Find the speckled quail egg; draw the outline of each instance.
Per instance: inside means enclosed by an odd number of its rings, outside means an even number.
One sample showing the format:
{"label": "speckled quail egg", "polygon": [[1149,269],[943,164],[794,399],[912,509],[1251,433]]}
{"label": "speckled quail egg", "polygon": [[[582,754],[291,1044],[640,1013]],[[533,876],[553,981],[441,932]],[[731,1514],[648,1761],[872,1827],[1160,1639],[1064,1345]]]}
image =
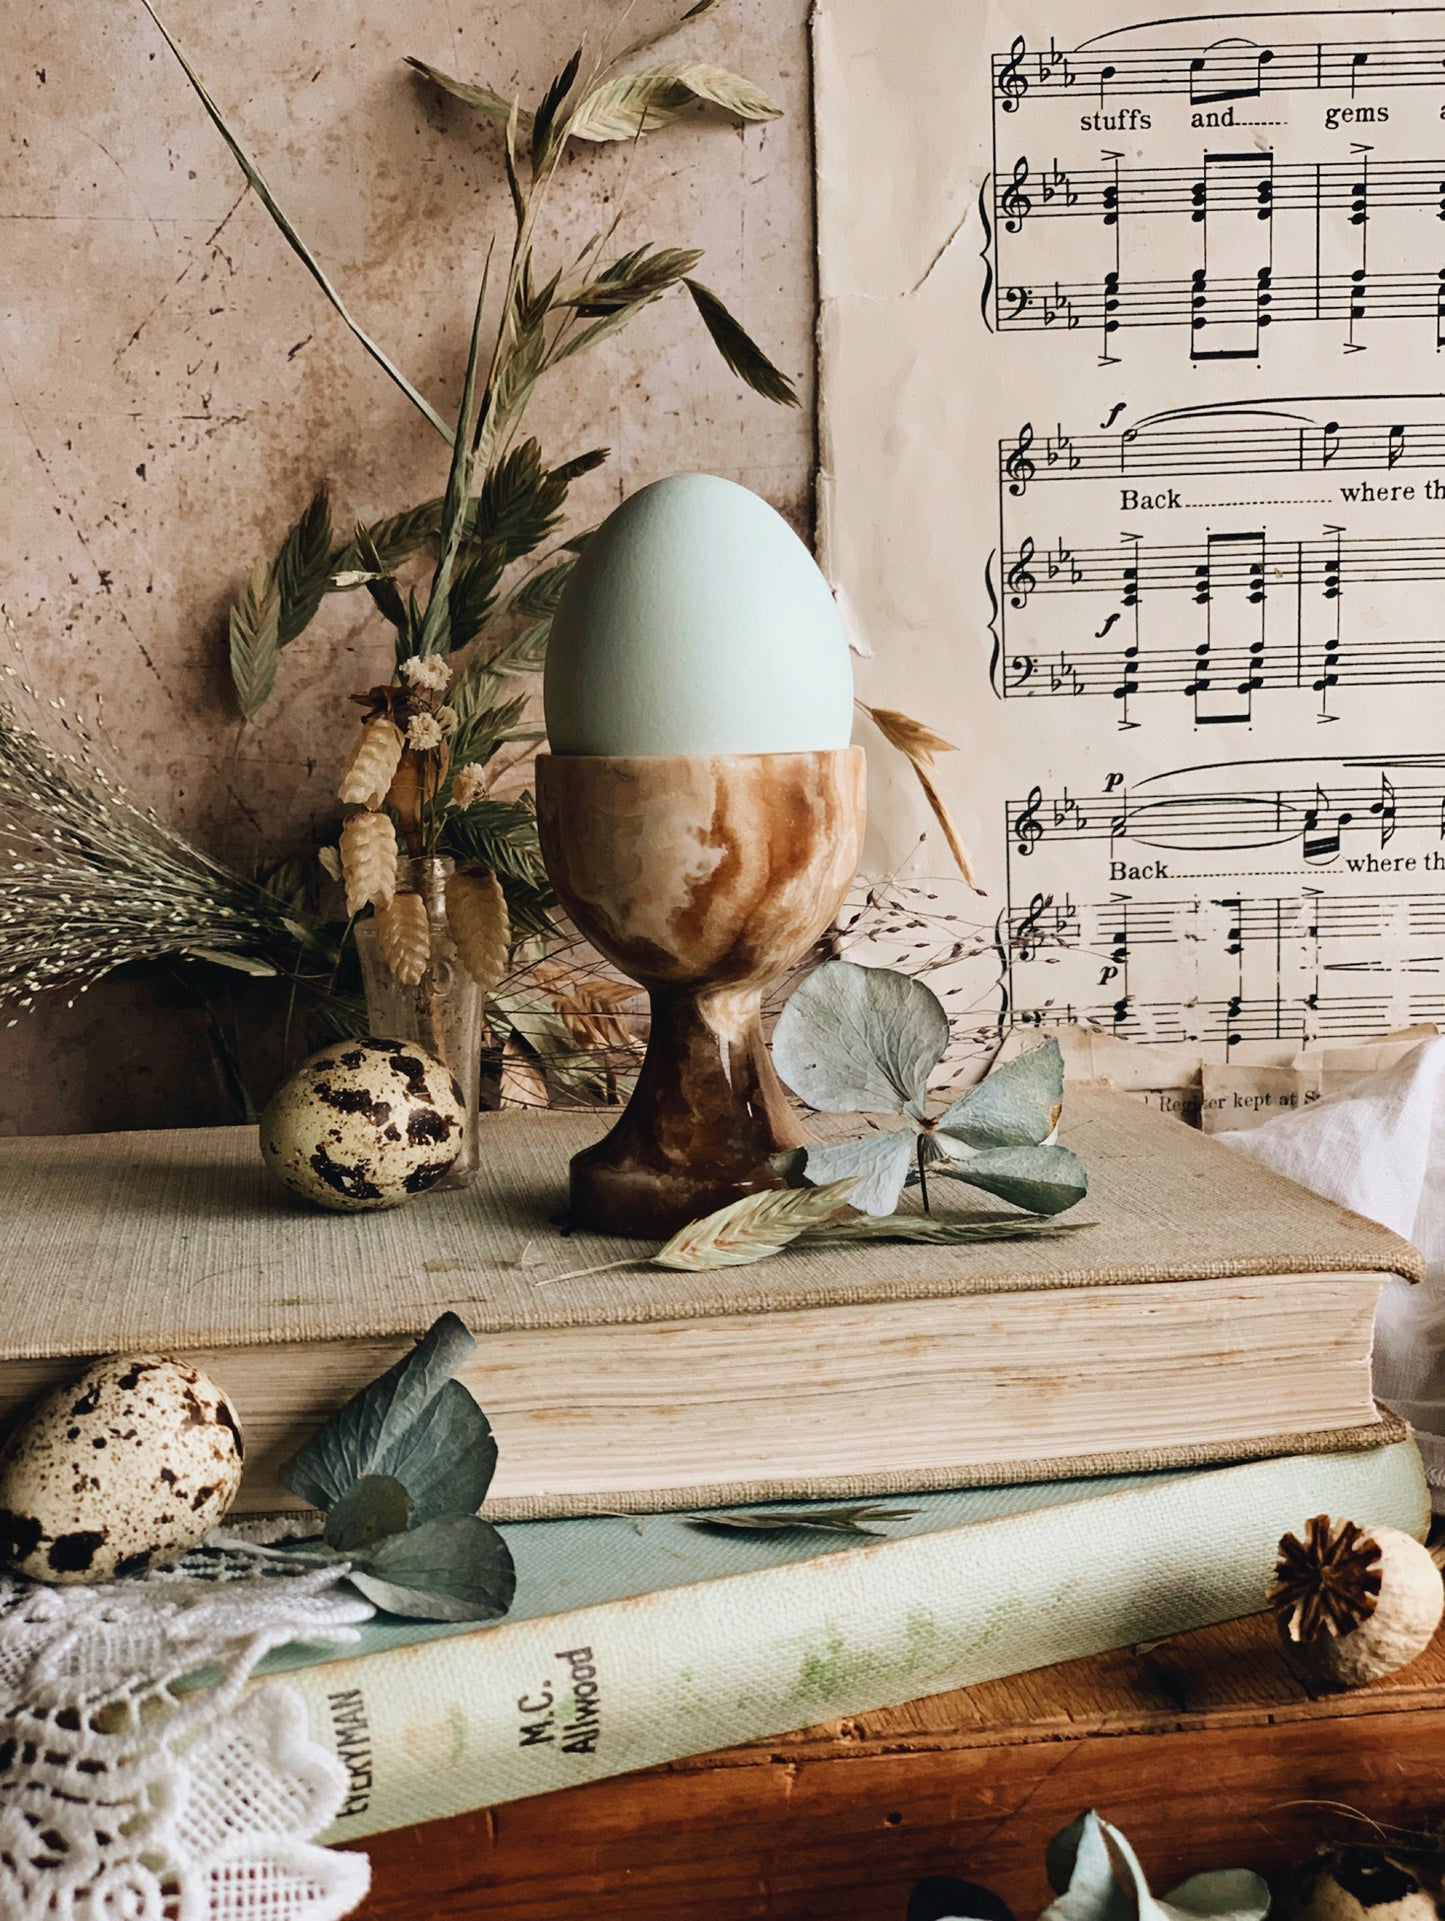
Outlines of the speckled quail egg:
{"label": "speckled quail egg", "polygon": [[260,1146],[268,1166],[287,1187],[306,1199],[328,1209],[350,1211],[382,1208],[399,1204],[437,1184],[454,1165],[463,1145],[465,1113],[462,1091],[446,1066],[411,1042],[370,1038],[327,1046],[301,1064],[274,1095],[260,1121]]}
{"label": "speckled quail egg", "polygon": [[196,1545],[218,1524],[236,1497],[242,1478],[243,1444],[238,1418],[216,1383],[190,1365],[158,1355],[110,1357],[42,1399],[0,1450],[0,1558],[31,1579],[57,1583],[94,1582],[143,1569]]}

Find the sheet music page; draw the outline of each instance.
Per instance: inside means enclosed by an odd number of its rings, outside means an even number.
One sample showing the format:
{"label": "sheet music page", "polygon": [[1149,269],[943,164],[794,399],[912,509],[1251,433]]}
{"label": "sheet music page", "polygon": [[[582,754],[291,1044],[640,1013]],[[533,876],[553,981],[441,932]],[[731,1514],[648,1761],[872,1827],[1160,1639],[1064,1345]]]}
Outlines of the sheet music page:
{"label": "sheet music page", "polygon": [[[986,900],[947,899],[989,934],[953,984],[951,1005],[1016,1028],[1071,1023],[1217,1067],[1286,1064],[1314,1043],[1342,1043],[1445,1018],[1445,142],[1445,9],[1345,7],[1165,18],[1115,0],[1065,7],[1052,0],[821,0],[815,23],[822,359],[820,512],[824,563],[871,656],[859,663],[860,698],[911,713],[960,746],[936,771],[979,865]],[[872,754],[873,867],[941,873],[943,859],[904,766]]]}

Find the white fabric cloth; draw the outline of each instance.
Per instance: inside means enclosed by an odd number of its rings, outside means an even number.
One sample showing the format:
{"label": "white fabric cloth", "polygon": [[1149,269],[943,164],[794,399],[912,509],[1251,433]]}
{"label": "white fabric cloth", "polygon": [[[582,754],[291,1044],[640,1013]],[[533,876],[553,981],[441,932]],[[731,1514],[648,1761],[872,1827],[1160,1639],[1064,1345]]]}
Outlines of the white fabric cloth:
{"label": "white fabric cloth", "polygon": [[[267,1650],[293,1640],[346,1642],[373,1609],[338,1583],[343,1571],[258,1556],[237,1545],[188,1554],[176,1567],[98,1587],[46,1587],[0,1576],[0,1921],[336,1921],[363,1900],[370,1880],[366,1856],[325,1850],[311,1839],[333,1821],[349,1787],[344,1767],[309,1737],[305,1709],[297,1692],[276,1681],[247,1691],[246,1680]],[[187,1691],[176,1684],[205,1668],[216,1673],[215,1685]]]}
{"label": "white fabric cloth", "polygon": [[1425,1259],[1428,1274],[1420,1284],[1390,1278],[1385,1284],[1376,1318],[1374,1366],[1375,1396],[1415,1426],[1436,1512],[1445,1512],[1445,1037],[1428,1040],[1396,1063],[1308,1106],[1276,1117],[1253,1130],[1225,1132],[1214,1136],[1293,1180],[1380,1223],[1412,1241]]}

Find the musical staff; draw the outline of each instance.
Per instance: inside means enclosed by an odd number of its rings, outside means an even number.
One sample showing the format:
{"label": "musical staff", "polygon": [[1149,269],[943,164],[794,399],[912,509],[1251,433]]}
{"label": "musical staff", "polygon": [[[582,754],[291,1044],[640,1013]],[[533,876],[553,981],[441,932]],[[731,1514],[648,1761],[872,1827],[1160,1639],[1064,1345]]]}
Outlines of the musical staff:
{"label": "musical staff", "polygon": [[1103,106],[1108,100],[1185,95],[1194,106],[1224,104],[1295,91],[1344,93],[1354,98],[1365,85],[1372,89],[1445,86],[1445,40],[1347,41],[1257,45],[1233,39],[1208,48],[1186,47],[1060,50],[1052,39],[1046,48],[1031,48],[1020,34],[1006,52],[992,56],[994,98],[1004,113],[1017,114],[1026,103],[1073,102],[1087,95]]}
{"label": "musical staff", "polygon": [[1059,481],[1214,476],[1413,471],[1445,467],[1445,420],[1420,424],[1349,423],[1284,424],[1263,413],[1241,411],[1221,417],[1201,413],[1172,416],[1177,423],[1127,429],[1117,434],[1067,434],[1061,426],[1051,434],[1040,434],[1027,422],[1012,439],[999,442],[999,480],[1018,499],[1033,485]]}
{"label": "musical staff", "polygon": [[[1125,279],[1109,271],[1095,281],[1000,282],[997,295],[997,325],[1001,331],[1089,330],[1111,336],[1126,328],[1188,327],[1193,357],[1253,357],[1258,351],[1258,331],[1272,325],[1305,322],[1427,320],[1436,346],[1445,345],[1445,264],[1365,275],[1360,269],[1317,274],[1280,274],[1267,267],[1245,276],[1211,275],[1203,269],[1172,279]],[[1244,347],[1235,335],[1240,326],[1251,331]],[[1445,261],[1444,238],[1438,252]]]}
{"label": "musical staff", "polygon": [[1264,222],[1277,214],[1339,210],[1358,216],[1367,179],[1369,211],[1424,209],[1445,220],[1445,159],[1404,159],[1363,165],[1360,159],[1275,163],[1264,178],[1241,171],[1210,173],[1206,165],[1121,168],[1117,160],[1107,167],[1062,168],[1056,159],[1038,168],[1022,155],[995,185],[995,219],[1010,233],[1022,232],[1025,222],[1061,218],[1092,220],[1110,227],[1126,219],[1171,216],[1201,223],[1209,211],[1238,211]]}

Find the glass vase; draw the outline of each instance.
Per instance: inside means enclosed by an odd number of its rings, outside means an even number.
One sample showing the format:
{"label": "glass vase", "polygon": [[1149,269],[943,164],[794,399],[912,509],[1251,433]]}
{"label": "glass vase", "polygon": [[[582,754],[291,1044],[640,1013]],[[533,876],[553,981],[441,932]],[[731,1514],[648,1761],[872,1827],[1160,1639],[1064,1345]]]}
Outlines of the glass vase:
{"label": "glass vase", "polygon": [[397,892],[420,895],[425,903],[430,935],[430,962],[416,985],[404,984],[392,974],[381,949],[374,919],[357,922],[355,932],[371,1032],[376,1036],[413,1042],[446,1065],[461,1089],[466,1118],[461,1150],[453,1167],[438,1187],[464,1187],[474,1179],[478,1163],[478,1124],[484,995],[461,963],[446,920],[445,887],[455,863],[447,857],[419,857],[398,861]]}

